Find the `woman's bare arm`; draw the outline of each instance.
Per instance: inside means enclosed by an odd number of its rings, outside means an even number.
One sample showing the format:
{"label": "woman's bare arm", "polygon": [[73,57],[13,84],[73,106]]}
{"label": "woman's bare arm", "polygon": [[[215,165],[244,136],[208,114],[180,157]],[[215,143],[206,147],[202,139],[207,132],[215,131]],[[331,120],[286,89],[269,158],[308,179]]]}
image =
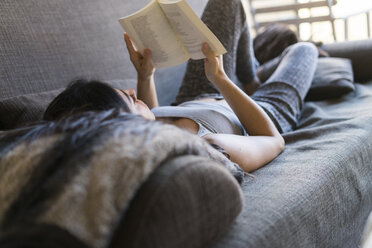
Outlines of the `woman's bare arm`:
{"label": "woman's bare arm", "polygon": [[214,144],[218,145],[224,149],[226,153],[230,155],[230,160],[237,164],[246,172],[251,172],[265,165],[271,161],[275,158],[283,151],[284,147],[284,141],[279,138],[270,136],[244,136],[228,134],[208,134],[203,137],[211,144]]}
{"label": "woman's bare arm", "polygon": [[245,129],[250,136],[244,136],[220,134],[211,134],[206,137],[207,140],[223,147],[231,155],[231,160],[237,163],[246,171],[251,171],[264,165],[276,157],[284,148],[284,140],[276,128],[274,124],[261,107],[257,105],[254,101],[228,78],[223,68],[222,56],[216,57],[207,44],[203,44],[203,51],[207,58],[205,60],[205,72],[208,80],[212,82],[224,97],[227,102],[239,119]]}
{"label": "woman's bare arm", "polygon": [[147,104],[147,106],[151,109],[158,106],[158,101],[155,84],[154,77],[154,75],[152,75],[148,78],[142,78],[138,77],[137,90],[137,95],[139,99],[140,99]]}
{"label": "woman's bare arm", "polygon": [[137,97],[147,104],[150,109],[158,106],[158,101],[154,79],[155,69],[151,61],[151,57],[152,55],[150,49],[145,49],[143,56],[134,46],[133,43],[128,34],[124,33],[124,38],[130,57],[131,62],[132,62],[136,69],[138,82],[137,83]]}

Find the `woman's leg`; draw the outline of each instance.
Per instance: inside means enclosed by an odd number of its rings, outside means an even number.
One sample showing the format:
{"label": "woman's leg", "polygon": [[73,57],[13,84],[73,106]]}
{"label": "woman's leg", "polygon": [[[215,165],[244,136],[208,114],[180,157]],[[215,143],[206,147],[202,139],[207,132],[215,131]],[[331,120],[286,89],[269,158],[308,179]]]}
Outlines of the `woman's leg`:
{"label": "woman's leg", "polygon": [[[231,78],[237,77],[243,83],[250,83],[255,79],[257,63],[253,53],[252,42],[250,35],[245,13],[240,0],[209,0],[201,18],[221,42],[228,52],[223,56],[224,68],[227,75]],[[175,104],[179,104],[185,101],[192,100],[198,97],[211,97],[220,96],[218,91],[207,79],[204,72],[204,60],[190,60],[187,66],[186,72],[177,96]]]}
{"label": "woman's leg", "polygon": [[281,133],[287,132],[294,129],[300,116],[304,99],[310,87],[316,67],[318,58],[318,52],[316,47],[312,43],[304,42],[300,42],[289,47],[284,51],[280,57],[280,62],[277,68],[267,81],[262,84],[253,95],[252,97],[269,115]]}

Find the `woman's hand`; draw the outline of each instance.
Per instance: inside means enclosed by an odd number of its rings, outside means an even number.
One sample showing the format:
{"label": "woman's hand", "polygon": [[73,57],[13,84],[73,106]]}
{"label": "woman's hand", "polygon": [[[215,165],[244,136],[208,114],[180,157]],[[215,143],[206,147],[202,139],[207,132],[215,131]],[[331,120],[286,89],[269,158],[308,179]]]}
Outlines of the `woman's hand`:
{"label": "woman's hand", "polygon": [[143,55],[138,51],[135,48],[128,34],[124,32],[124,38],[130,57],[131,62],[132,62],[136,69],[138,78],[137,87],[137,94],[138,98],[142,100],[150,109],[158,106],[158,101],[157,97],[155,84],[154,79],[154,75],[155,69],[152,63],[151,59],[152,55],[150,49],[145,49]]}
{"label": "woman's hand", "polygon": [[151,60],[152,54],[150,50],[146,48],[143,55],[138,51],[136,49],[134,46],[132,41],[127,33],[124,33],[124,38],[130,57],[130,59],[136,70],[138,75],[139,80],[146,80],[153,76],[155,69],[153,65]]}
{"label": "woman's hand", "polygon": [[216,56],[209,46],[208,43],[204,43],[202,47],[202,51],[203,53],[206,57],[204,60],[204,66],[205,72],[207,79],[213,83],[217,80],[223,78],[227,77],[223,67],[223,60],[222,55],[218,56]]}

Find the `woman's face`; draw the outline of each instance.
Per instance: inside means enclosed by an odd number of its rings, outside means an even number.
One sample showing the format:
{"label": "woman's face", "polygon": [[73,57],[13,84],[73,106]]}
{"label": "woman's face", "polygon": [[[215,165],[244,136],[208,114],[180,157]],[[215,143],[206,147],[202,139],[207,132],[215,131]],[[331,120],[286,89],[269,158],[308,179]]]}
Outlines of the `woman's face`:
{"label": "woman's face", "polygon": [[155,117],[146,104],[142,101],[138,99],[137,98],[136,94],[134,89],[122,90],[115,89],[124,100],[127,104],[132,113],[140,115],[146,119],[151,120],[155,120]]}

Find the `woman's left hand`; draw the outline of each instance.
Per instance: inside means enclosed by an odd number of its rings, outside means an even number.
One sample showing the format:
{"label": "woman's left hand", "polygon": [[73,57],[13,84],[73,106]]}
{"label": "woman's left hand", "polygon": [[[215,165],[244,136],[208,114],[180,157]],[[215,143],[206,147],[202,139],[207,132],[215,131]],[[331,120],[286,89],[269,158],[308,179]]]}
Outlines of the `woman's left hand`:
{"label": "woman's left hand", "polygon": [[132,42],[132,41],[127,33],[124,33],[124,38],[130,57],[131,62],[132,62],[136,69],[138,76],[139,79],[144,81],[150,78],[154,74],[155,70],[151,60],[152,55],[150,50],[146,48],[143,55],[138,51],[137,51]]}
{"label": "woman's left hand", "polygon": [[208,43],[204,43],[202,47],[202,51],[203,53],[206,57],[204,60],[204,65],[206,77],[213,83],[218,79],[221,78],[226,77],[226,74],[223,67],[223,60],[222,55],[216,56],[215,54],[209,46]]}

